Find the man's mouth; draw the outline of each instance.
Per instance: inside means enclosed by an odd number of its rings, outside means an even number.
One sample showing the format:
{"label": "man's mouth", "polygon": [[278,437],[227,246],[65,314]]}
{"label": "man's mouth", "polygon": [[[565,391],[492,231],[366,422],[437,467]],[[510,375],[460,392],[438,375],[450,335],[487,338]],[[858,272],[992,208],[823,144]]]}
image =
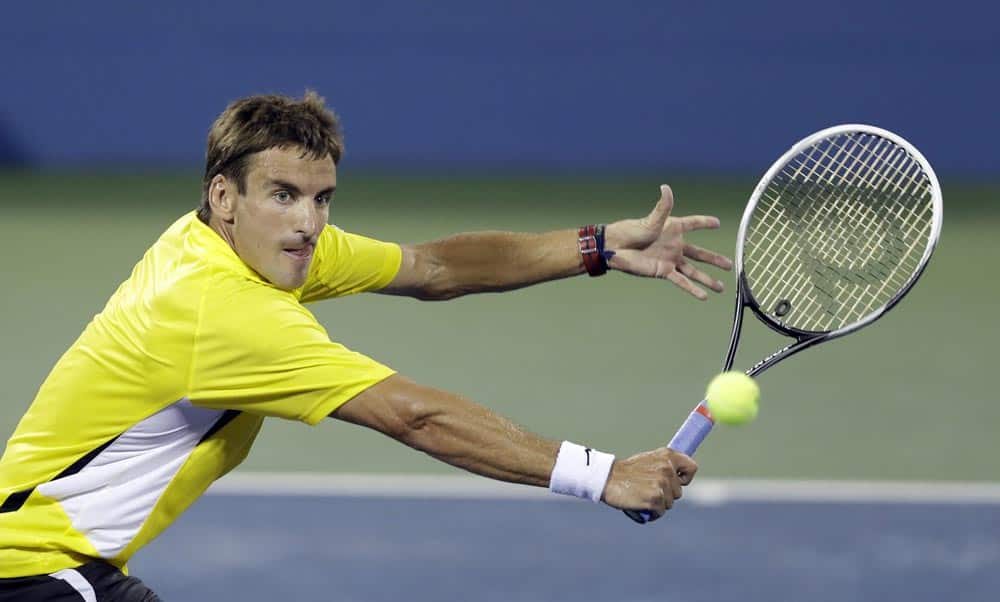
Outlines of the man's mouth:
{"label": "man's mouth", "polygon": [[312,256],[314,249],[314,245],[310,244],[304,245],[306,246],[291,248],[287,248],[283,249],[283,252],[297,259],[302,260],[308,259]]}

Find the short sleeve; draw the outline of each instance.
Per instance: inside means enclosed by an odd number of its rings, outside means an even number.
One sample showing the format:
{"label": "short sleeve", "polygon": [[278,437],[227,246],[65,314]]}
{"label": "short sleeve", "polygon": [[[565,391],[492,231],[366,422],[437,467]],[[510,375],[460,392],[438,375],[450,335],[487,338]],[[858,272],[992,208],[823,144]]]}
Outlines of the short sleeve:
{"label": "short sleeve", "polygon": [[381,289],[390,283],[399,271],[402,255],[399,245],[345,232],[334,226],[326,225],[318,241],[310,272],[305,285],[296,293],[303,303]]}
{"label": "short sleeve", "polygon": [[231,409],[316,424],[338,407],[373,385],[393,374],[393,370],[362,354],[352,351],[333,341],[311,313],[298,302],[292,294],[253,282],[228,282],[207,294],[203,301],[194,343],[189,384],[189,399],[197,406],[219,409]]}

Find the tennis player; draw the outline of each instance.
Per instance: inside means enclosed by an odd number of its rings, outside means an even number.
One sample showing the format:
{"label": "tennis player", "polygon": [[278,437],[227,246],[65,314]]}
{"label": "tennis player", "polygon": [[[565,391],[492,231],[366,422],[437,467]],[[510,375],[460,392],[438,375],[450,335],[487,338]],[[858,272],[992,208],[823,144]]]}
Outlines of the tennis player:
{"label": "tennis player", "polygon": [[584,273],[597,277],[608,269],[669,280],[700,300],[723,285],[695,266],[695,261],[730,270],[728,258],[685,242],[687,231],[719,226],[713,216],[670,217],[672,194],[665,186],[653,211],[645,218],[538,234],[496,232],[470,233],[412,246],[374,240],[327,225],[343,143],[337,119],[311,91],[301,101],[281,96],[254,96],[231,103],[210,129],[200,208],[176,220],[153,244],[105,306],[53,368],[9,440],[0,464],[0,601],[147,601],[159,598],[125,569],[129,558],[173,522],[213,482],[244,460],[265,418],[278,417],[314,425],[328,416],[372,428],[445,462],[487,477],[542,487],[623,509],[642,509],[661,516],[682,493],[698,468],[691,458],[664,448],[621,459],[587,446],[544,439],[461,396],[415,382],[383,364],[334,342],[305,305],[316,301],[370,291],[441,301],[473,293],[508,290]]}

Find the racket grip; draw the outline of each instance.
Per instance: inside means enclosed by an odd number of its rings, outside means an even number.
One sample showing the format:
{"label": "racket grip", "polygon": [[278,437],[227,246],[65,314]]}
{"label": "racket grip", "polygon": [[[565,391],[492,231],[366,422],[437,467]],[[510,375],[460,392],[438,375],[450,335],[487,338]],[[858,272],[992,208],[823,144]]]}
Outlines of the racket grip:
{"label": "racket grip", "polygon": [[675,434],[668,445],[669,448],[693,457],[698,448],[715,425],[704,401],[698,404]]}
{"label": "racket grip", "polygon": [[[683,453],[689,456],[693,456],[700,445],[711,431],[714,423],[703,400],[691,413],[675,434],[668,445],[670,449]],[[653,518],[652,513],[644,510],[623,510],[630,519],[640,524],[649,523]]]}

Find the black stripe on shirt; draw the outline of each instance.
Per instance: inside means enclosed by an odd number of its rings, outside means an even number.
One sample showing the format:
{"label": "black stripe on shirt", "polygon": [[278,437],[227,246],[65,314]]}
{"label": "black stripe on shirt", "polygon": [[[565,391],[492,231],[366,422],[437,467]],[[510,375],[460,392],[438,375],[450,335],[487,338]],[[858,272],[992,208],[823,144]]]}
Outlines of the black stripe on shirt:
{"label": "black stripe on shirt", "polygon": [[226,410],[223,414],[203,436],[198,443],[199,445],[204,442],[220,430],[238,416],[242,412],[235,410]]}
{"label": "black stripe on shirt", "polygon": [[[78,473],[88,464],[93,461],[96,457],[116,440],[118,435],[83,456],[76,461],[50,480],[49,482]],[[0,507],[0,513],[14,512],[20,509],[34,490],[35,486],[27,489],[15,492],[10,494]]]}

